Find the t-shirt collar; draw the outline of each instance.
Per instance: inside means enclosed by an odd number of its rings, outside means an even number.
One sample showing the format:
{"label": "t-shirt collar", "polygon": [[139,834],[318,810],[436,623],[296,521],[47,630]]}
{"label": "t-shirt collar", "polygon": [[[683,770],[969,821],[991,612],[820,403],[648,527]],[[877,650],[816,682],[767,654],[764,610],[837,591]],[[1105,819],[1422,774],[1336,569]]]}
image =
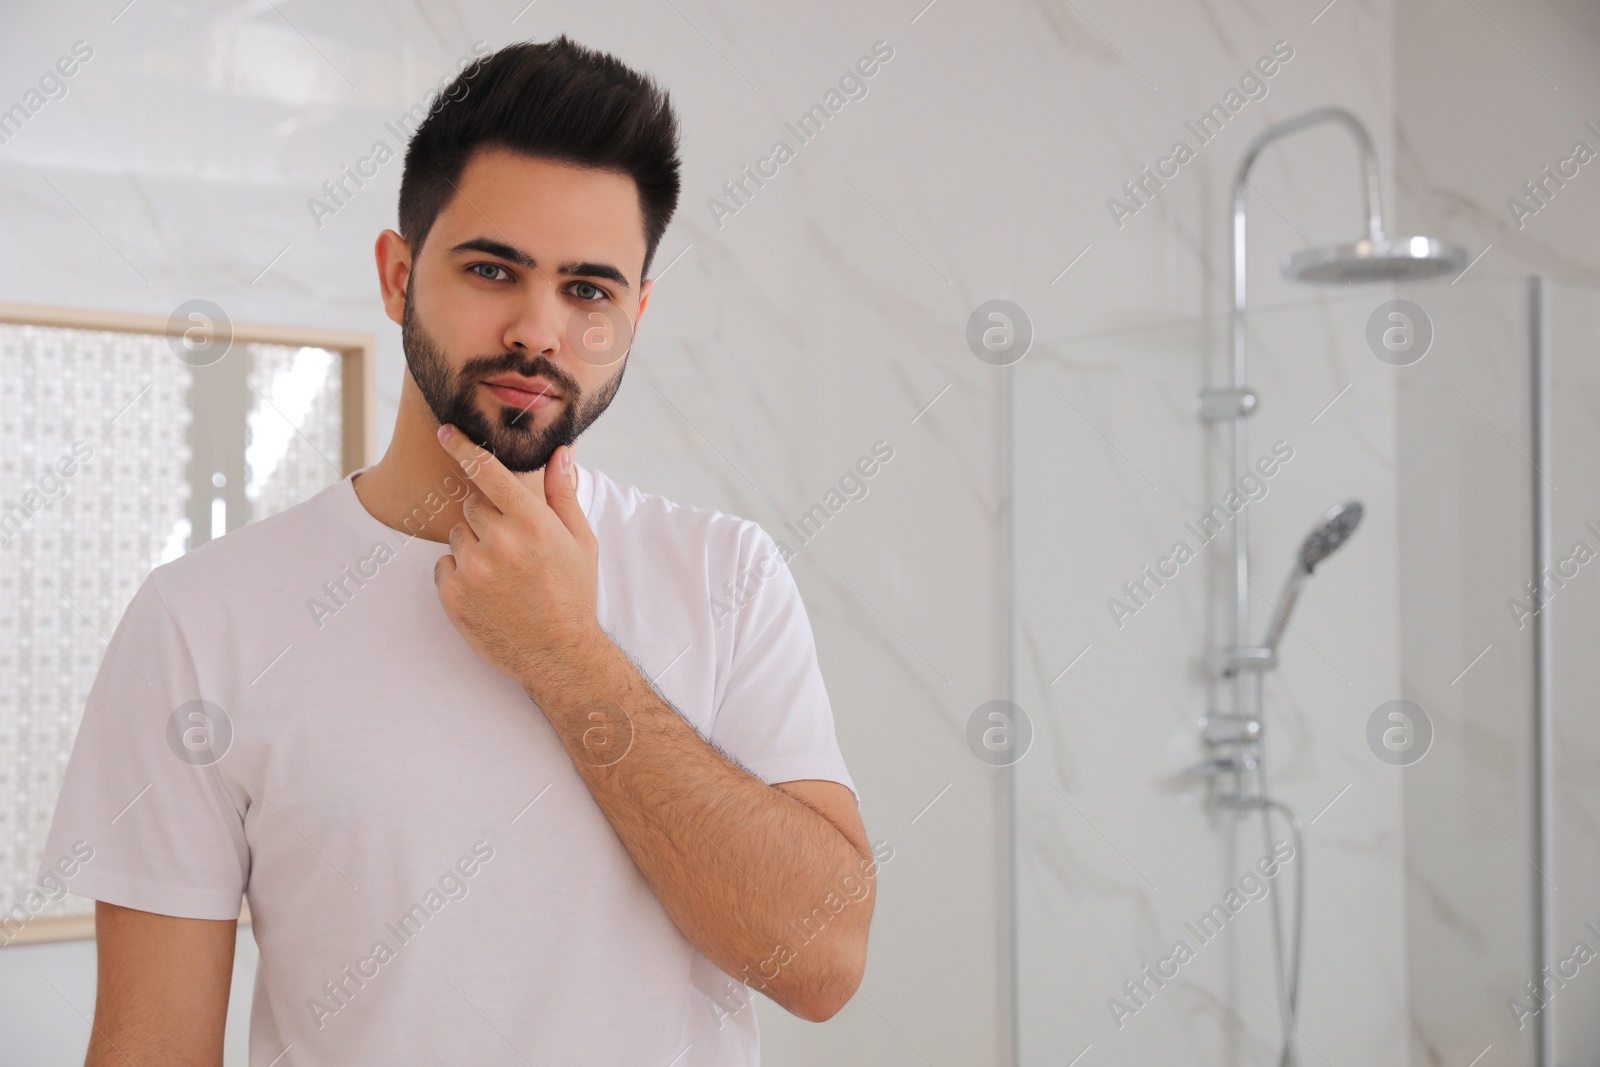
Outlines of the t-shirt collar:
{"label": "t-shirt collar", "polygon": [[[354,477],[371,469],[373,465],[369,464],[356,470],[345,476],[335,490],[343,497],[346,507],[354,511],[356,521],[374,532],[384,532],[403,535],[404,531],[394,530],[369,512],[358,496],[354,488]],[[578,474],[577,496],[579,505],[586,518],[592,520],[594,495],[596,490],[594,474],[575,461],[573,465]]]}

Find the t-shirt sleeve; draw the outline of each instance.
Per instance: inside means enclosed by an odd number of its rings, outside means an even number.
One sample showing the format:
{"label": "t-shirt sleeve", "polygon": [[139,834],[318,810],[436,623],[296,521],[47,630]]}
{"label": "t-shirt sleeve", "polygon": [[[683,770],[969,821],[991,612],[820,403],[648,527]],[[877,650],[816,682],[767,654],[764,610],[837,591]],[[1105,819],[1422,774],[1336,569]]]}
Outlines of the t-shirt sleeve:
{"label": "t-shirt sleeve", "polygon": [[215,703],[202,703],[188,642],[151,577],[147,577],[130,602],[111,639],[92,686],[65,773],[38,874],[39,885],[60,877],[60,858],[77,854],[80,861],[66,886],[72,893],[135,909],[174,916],[210,919],[237,919],[249,869],[249,853],[241,811],[219,765],[231,740],[231,728]]}
{"label": "t-shirt sleeve", "polygon": [[730,666],[712,722],[711,739],[758,777],[769,784],[806,779],[834,780],[856,792],[837,741],[831,706],[820,670],[813,633],[797,586],[772,537],[753,522],[748,527],[734,581],[741,597],[726,624],[732,631]]}

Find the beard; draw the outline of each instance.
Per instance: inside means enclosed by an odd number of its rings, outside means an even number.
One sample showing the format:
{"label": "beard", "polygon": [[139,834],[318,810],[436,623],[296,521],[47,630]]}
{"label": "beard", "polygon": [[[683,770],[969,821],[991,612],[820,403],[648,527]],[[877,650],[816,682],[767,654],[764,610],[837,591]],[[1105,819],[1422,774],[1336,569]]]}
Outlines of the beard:
{"label": "beard", "polygon": [[[514,351],[467,360],[453,372],[451,358],[431,338],[417,319],[409,279],[402,321],[402,344],[409,371],[438,423],[450,423],[499,460],[509,470],[520,473],[542,469],[560,446],[571,445],[608,407],[619,388],[627,362],[625,357],[616,374],[590,397],[585,396],[577,380],[543,355]],[[516,408],[490,397],[494,414],[486,415],[479,405],[478,394],[482,380],[507,372],[546,378],[559,396],[559,413],[542,430],[536,424],[537,411]]]}

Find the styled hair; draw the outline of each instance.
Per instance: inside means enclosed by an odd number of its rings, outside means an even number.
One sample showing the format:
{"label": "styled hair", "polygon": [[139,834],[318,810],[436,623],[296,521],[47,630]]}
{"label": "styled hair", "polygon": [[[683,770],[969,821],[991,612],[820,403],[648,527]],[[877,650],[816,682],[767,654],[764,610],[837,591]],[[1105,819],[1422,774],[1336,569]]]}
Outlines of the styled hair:
{"label": "styled hair", "polygon": [[679,127],[668,93],[648,76],[634,70],[611,55],[580,45],[563,34],[551,41],[514,43],[473,61],[438,96],[407,147],[399,197],[399,231],[416,256],[440,211],[450,200],[469,160],[478,149],[498,147],[526,156],[575,166],[625,173],[636,183],[647,243],[641,277],[647,274],[657,246],[675,211],[680,194]]}

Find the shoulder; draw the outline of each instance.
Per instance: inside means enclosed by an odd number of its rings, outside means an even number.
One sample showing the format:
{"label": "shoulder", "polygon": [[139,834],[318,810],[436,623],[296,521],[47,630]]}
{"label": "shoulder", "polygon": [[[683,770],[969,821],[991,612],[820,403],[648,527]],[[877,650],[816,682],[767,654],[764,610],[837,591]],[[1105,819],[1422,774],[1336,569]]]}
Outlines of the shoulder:
{"label": "shoulder", "polygon": [[682,504],[614,479],[594,468],[583,468],[595,480],[593,518],[607,535],[628,531],[631,541],[647,543],[652,557],[663,553],[703,558],[709,570],[720,572],[735,569],[771,555],[783,560],[787,556],[759,522],[714,509]]}
{"label": "shoulder", "polygon": [[338,481],[305,500],[271,516],[255,520],[154,567],[145,581],[171,610],[223,599],[249,600],[282,587],[296,571],[296,565],[325,552],[334,540],[337,520],[332,508],[332,494],[346,487]]}
{"label": "shoulder", "polygon": [[585,468],[596,480],[590,520],[601,545],[602,568],[622,596],[637,593],[658,603],[707,604],[706,624],[730,656],[750,646],[762,634],[781,634],[796,641],[807,624],[802,597],[787,562],[795,554],[755,521],[715,509],[681,504]]}

